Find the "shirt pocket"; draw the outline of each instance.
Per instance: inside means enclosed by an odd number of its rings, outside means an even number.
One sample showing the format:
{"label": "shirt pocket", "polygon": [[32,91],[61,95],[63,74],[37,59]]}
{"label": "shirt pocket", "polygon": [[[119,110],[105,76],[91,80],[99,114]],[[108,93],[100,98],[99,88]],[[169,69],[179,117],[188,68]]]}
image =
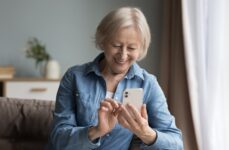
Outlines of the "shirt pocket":
{"label": "shirt pocket", "polygon": [[97,120],[98,115],[97,114],[98,104],[96,104],[94,98],[96,98],[89,93],[80,92],[76,92],[76,115],[77,125],[80,126],[87,126],[96,125],[98,118]]}

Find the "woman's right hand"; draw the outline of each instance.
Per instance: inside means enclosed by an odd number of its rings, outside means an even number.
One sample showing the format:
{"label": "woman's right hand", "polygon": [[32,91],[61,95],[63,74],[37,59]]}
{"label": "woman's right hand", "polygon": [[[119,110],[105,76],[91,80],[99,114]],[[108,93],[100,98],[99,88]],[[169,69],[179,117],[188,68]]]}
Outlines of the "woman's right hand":
{"label": "woman's right hand", "polygon": [[114,127],[117,122],[117,113],[120,105],[119,105],[117,101],[110,99],[105,99],[105,100],[101,102],[100,107],[98,111],[98,125],[93,127],[89,128],[88,135],[89,139],[92,141],[98,138],[103,136],[111,131]]}

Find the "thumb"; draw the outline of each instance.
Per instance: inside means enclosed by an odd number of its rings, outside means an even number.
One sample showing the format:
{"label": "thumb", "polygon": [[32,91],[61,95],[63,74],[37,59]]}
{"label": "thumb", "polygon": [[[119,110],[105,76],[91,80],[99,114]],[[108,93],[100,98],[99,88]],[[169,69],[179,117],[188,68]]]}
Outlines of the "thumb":
{"label": "thumb", "polygon": [[144,119],[148,120],[148,116],[146,106],[146,104],[143,104],[141,107],[141,115]]}
{"label": "thumb", "polygon": [[98,109],[98,114],[99,120],[100,120],[105,117],[106,114],[108,110],[106,107],[102,106]]}

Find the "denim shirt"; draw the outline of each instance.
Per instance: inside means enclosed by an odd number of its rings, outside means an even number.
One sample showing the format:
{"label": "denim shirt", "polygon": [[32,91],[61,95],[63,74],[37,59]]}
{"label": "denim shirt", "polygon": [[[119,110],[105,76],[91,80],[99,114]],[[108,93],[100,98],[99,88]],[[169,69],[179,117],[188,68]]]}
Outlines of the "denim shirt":
{"label": "denim shirt", "polygon": [[[133,134],[128,129],[124,128],[119,124],[117,123],[112,131],[104,136],[99,138],[97,141],[90,141],[88,137],[88,131],[89,127],[98,125],[98,110],[100,106],[100,102],[104,100],[107,90],[105,81],[99,69],[99,62],[104,56],[103,52],[93,61],[82,65],[69,68],[62,79],[57,93],[53,127],[50,136],[50,149],[55,150],[88,150],[92,149],[101,150],[128,150]],[[114,94],[114,99],[122,104],[122,93],[127,88],[143,88],[144,94],[143,103],[147,105],[148,120],[150,127],[156,131],[157,135],[155,142],[150,145],[141,144],[141,148],[147,150],[155,150],[164,149],[179,150],[183,149],[183,144],[180,130],[176,127],[174,118],[170,113],[167,106],[166,99],[155,77],[140,67],[135,63],[130,68],[124,79],[120,81]]]}

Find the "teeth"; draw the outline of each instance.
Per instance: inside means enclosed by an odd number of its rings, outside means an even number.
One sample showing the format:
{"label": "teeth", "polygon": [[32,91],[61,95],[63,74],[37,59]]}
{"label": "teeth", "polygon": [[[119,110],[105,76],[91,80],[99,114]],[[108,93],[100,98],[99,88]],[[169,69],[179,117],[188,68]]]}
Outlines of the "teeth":
{"label": "teeth", "polygon": [[123,60],[116,60],[116,62],[120,64],[124,64],[126,62]]}

